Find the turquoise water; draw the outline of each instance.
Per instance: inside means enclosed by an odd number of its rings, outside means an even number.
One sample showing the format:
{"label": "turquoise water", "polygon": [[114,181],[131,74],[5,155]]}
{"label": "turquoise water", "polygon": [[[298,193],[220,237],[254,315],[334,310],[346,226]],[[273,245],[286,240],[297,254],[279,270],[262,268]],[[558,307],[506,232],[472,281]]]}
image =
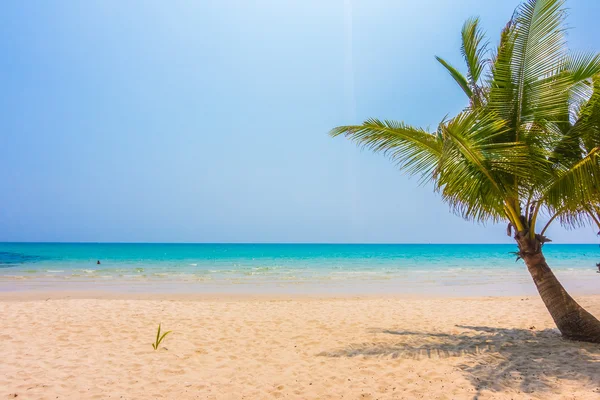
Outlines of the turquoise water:
{"label": "turquoise water", "polygon": [[[365,293],[439,293],[514,294],[530,293],[533,287],[522,261],[515,262],[513,245],[329,244],[121,244],[99,243],[0,243],[0,290],[61,289],[108,289],[144,292],[178,291],[183,292],[311,292],[315,291]],[[596,245],[547,245],[544,250],[549,263],[568,289],[586,293],[600,292],[600,274],[596,274],[595,264],[600,261],[600,248]]]}

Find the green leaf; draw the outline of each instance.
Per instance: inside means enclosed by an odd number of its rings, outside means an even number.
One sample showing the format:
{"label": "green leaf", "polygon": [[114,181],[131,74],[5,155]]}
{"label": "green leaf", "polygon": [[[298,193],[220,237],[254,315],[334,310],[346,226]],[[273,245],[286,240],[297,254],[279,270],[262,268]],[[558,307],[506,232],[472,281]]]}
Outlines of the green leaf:
{"label": "green leaf", "polygon": [[352,126],[343,126],[335,128],[330,132],[330,136],[344,135],[358,144],[375,152],[380,152],[389,157],[395,162],[397,166],[410,174],[420,174],[424,181],[431,179],[438,160],[441,154],[441,144],[436,136],[423,130],[409,126],[401,122],[391,121],[382,121],[375,119],[366,120],[362,125]]}
{"label": "green leaf", "polygon": [[441,58],[436,56],[436,60],[445,67],[452,77],[461,88],[470,100],[473,96],[473,92],[469,86],[468,80],[457,70],[447,62]]}
{"label": "green leaf", "polygon": [[165,336],[166,336],[173,331],[168,331],[164,333],[161,337],[159,341],[159,345],[161,343]]}
{"label": "green leaf", "polygon": [[555,179],[551,181],[544,191],[543,197],[549,204],[552,208],[557,209],[565,208],[568,210],[577,210],[584,206],[592,204],[598,204],[600,197],[600,147],[596,147],[587,154],[581,160],[570,167],[565,169],[557,170]]}
{"label": "green leaf", "polygon": [[508,142],[509,135],[505,122],[493,114],[477,112],[464,112],[441,127],[444,139],[444,150],[439,164],[437,186],[445,201],[449,203],[454,211],[467,220],[483,221],[487,219],[497,220],[504,217],[504,208],[506,200],[517,195],[511,181],[515,174],[522,175],[525,180],[529,177],[531,161],[527,145],[523,143]]}
{"label": "green leaf", "polygon": [[572,82],[575,83],[592,78],[600,73],[600,53],[582,52],[578,52],[570,55],[566,62],[566,69],[570,74]]}
{"label": "green leaf", "polygon": [[491,75],[488,81],[489,87],[489,91],[487,107],[508,122],[512,122],[514,119],[516,98],[517,91],[513,80],[514,76],[513,71],[513,55],[514,43],[517,33],[514,21],[511,19],[503,29],[496,55],[492,63]]}
{"label": "green leaf", "polygon": [[470,18],[464,24],[461,33],[462,39],[461,52],[468,68],[468,76],[470,88],[473,94],[471,98],[475,105],[482,105],[484,100],[482,90],[479,85],[480,79],[489,60],[486,57],[488,44],[485,40],[485,35],[479,27],[479,18]]}
{"label": "green leaf", "polygon": [[594,81],[593,92],[589,99],[579,110],[579,118],[575,123],[573,128],[577,135],[580,136],[585,147],[590,152],[592,148],[600,146],[600,74],[598,74]]}
{"label": "green leaf", "polygon": [[567,56],[565,44],[564,29],[562,25],[565,17],[564,0],[528,0],[519,7],[515,20],[515,34],[512,62],[516,90],[515,117],[516,129],[520,129],[522,123],[528,123],[540,118],[554,120],[559,116],[563,115],[563,107],[566,103],[568,95],[567,91],[570,81],[566,78],[556,73]]}

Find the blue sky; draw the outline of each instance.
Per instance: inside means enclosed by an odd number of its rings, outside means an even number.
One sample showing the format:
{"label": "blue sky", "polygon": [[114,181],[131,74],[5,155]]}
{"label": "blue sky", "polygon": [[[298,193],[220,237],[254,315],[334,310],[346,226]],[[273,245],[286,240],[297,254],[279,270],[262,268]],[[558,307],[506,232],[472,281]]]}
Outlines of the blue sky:
{"label": "blue sky", "polygon": [[[502,225],[475,226],[452,214],[430,188],[402,175],[384,158],[359,149],[344,140],[328,138],[327,131],[336,125],[359,122],[368,117],[396,119],[417,125],[435,127],[444,116],[465,107],[464,96],[434,59],[437,54],[460,66],[459,33],[464,19],[478,14],[493,43],[519,1],[440,0],[148,1],[120,1],[116,0],[31,2],[4,1],[0,21],[2,91],[0,98],[0,241],[304,242],[510,242]],[[569,41],[573,49],[600,50],[600,3],[596,0],[570,0]],[[558,242],[597,242],[593,228],[568,232],[554,227],[549,235]]]}

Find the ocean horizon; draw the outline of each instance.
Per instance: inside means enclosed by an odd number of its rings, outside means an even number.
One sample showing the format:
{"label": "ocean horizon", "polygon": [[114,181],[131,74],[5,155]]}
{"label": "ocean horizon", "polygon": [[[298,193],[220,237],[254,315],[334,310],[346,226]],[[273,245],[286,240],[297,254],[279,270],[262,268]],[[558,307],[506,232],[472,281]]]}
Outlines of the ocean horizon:
{"label": "ocean horizon", "polygon": [[[0,242],[0,291],[47,290],[106,290],[124,292],[173,293],[342,293],[365,294],[381,293],[398,294],[515,295],[535,293],[535,288],[522,261],[516,261],[516,244],[386,244],[262,243],[106,243]],[[568,289],[579,294],[593,293],[597,286],[596,264],[600,259],[600,247],[595,244],[548,244],[543,248],[549,264]]]}

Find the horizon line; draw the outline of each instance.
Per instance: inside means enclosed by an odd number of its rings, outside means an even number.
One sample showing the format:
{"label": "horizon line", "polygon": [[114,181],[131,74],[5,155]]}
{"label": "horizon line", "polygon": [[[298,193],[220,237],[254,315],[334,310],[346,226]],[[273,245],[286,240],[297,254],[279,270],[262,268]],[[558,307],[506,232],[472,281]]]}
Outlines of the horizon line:
{"label": "horizon line", "polygon": [[[0,241],[0,244],[132,244],[165,245],[173,244],[174,245],[266,245],[512,245],[513,243],[494,242],[484,243],[454,243],[432,242],[162,242],[122,241]],[[600,245],[600,243],[583,242],[573,243],[560,243],[550,242],[545,245]]]}

